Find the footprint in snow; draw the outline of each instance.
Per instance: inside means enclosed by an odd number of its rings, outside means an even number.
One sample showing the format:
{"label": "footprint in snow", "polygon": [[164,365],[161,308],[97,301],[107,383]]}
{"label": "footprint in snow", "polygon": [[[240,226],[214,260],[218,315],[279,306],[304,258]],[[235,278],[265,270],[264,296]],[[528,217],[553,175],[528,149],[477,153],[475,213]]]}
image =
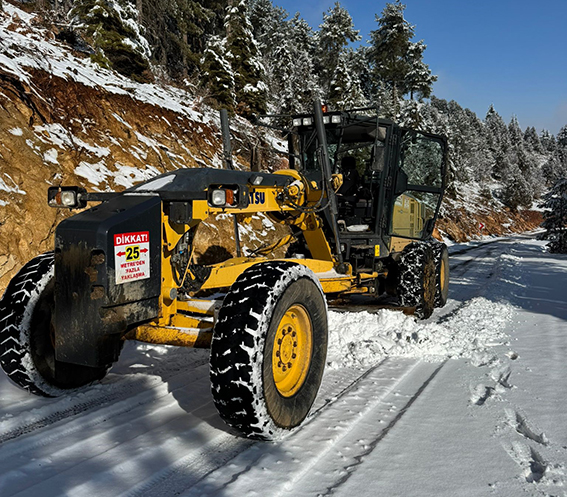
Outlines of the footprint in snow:
{"label": "footprint in snow", "polygon": [[548,445],[549,441],[544,432],[539,432],[539,430],[535,430],[528,422],[524,416],[520,412],[510,409],[505,409],[505,413],[509,424],[518,433],[524,437],[537,443],[543,445]]}
{"label": "footprint in snow", "polygon": [[471,404],[480,406],[484,404],[493,393],[495,389],[493,387],[482,384],[478,384],[473,388],[471,390],[470,402]]}

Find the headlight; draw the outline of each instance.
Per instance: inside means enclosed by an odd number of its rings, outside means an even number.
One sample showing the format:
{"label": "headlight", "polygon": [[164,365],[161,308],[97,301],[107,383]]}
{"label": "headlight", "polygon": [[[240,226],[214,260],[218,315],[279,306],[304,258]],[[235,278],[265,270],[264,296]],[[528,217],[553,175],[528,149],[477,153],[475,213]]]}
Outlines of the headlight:
{"label": "headlight", "polygon": [[306,117],[308,118],[303,118],[302,123],[304,126],[308,126],[312,125],[313,121],[314,120],[310,117]]}
{"label": "headlight", "polygon": [[301,126],[302,124],[302,119],[300,118],[297,118],[293,119],[293,126],[296,127]]}
{"label": "headlight", "polygon": [[331,119],[331,122],[334,124],[340,124],[341,122],[341,116],[339,115],[333,115]]}
{"label": "headlight", "polygon": [[328,116],[323,116],[323,123],[325,124],[329,124],[330,122],[330,117]]}
{"label": "headlight", "polygon": [[223,206],[225,205],[227,200],[226,195],[226,191],[222,189],[217,189],[219,190],[213,190],[211,196],[211,204],[215,206]]}
{"label": "headlight", "polygon": [[72,207],[76,206],[78,202],[77,201],[76,193],[72,191],[62,191],[60,194],[61,204],[66,207]]}

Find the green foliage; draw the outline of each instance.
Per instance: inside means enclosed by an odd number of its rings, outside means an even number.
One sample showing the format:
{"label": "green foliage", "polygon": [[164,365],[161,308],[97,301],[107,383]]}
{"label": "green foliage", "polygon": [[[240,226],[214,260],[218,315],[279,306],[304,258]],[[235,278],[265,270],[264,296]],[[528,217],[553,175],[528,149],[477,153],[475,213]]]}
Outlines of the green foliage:
{"label": "green foliage", "polygon": [[92,59],[106,67],[110,66],[118,72],[124,75],[140,81],[148,80],[149,70],[149,64],[139,32],[135,30],[133,21],[136,14],[135,9],[125,0],[115,3],[105,0],[77,0],[70,12],[75,28],[83,32],[85,37],[98,52]]}
{"label": "green foliage", "polygon": [[[371,32],[371,47],[368,54],[373,76],[378,85],[384,86],[389,90],[393,98],[401,99],[403,95],[409,94],[412,99],[416,97],[420,99],[430,97],[432,86],[438,77],[431,74],[429,68],[423,61],[423,55],[426,45],[421,41],[415,43],[411,41],[414,36],[415,27],[407,22],[404,17],[405,5],[396,0],[396,2],[386,4],[381,17],[375,15],[379,28]],[[376,94],[378,89],[374,88]]]}
{"label": "green foliage", "polygon": [[252,27],[247,15],[247,6],[245,0],[235,0],[235,4],[229,7],[225,21],[226,31],[226,45],[227,57],[233,70],[238,113],[245,116],[266,112],[267,100],[267,88],[264,81],[264,68],[260,60],[258,48],[252,34]]}
{"label": "green foliage", "polygon": [[[354,29],[354,24],[350,15],[347,10],[342,7],[339,2],[336,2],[333,8],[329,8],[323,15],[323,22],[320,26],[315,38],[317,49],[317,64],[316,69],[320,75],[321,87],[325,98],[330,94],[332,85],[337,82],[338,78],[336,74],[336,70],[349,70],[345,66],[349,60],[345,57],[341,59],[344,50],[350,42],[360,41],[359,31]],[[342,96],[337,96],[337,88],[335,84],[334,93],[335,100],[343,98]],[[341,69],[338,67],[340,62],[342,65]],[[345,89],[350,86],[347,82]]]}
{"label": "green foliage", "polygon": [[557,180],[550,191],[543,197],[543,202],[541,206],[545,209],[543,214],[544,218],[542,226],[546,231],[541,236],[542,239],[551,241],[548,245],[550,252],[561,253],[567,253],[567,176]]}
{"label": "green foliage", "polygon": [[202,85],[208,88],[210,92],[209,103],[218,108],[227,108],[230,112],[234,111],[236,105],[235,84],[232,68],[227,58],[227,54],[225,41],[219,37],[212,37],[206,50],[205,51],[202,63],[203,70]]}

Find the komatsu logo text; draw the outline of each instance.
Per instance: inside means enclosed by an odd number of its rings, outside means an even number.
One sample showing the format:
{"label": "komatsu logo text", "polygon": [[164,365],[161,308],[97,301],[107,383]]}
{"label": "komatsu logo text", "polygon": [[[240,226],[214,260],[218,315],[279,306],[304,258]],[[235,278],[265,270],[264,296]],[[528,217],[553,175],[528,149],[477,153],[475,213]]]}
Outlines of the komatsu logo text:
{"label": "komatsu logo text", "polygon": [[250,192],[249,197],[250,204],[253,204],[260,205],[265,203],[265,192]]}

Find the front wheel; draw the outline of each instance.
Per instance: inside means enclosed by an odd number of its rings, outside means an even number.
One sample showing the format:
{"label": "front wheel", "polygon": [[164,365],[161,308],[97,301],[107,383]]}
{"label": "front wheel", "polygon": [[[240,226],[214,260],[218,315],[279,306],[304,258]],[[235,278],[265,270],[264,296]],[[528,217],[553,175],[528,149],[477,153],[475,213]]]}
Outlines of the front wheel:
{"label": "front wheel", "polygon": [[61,362],[55,359],[53,316],[54,306],[54,259],[52,251],[30,260],[10,282],[0,303],[0,364],[10,379],[19,386],[37,395],[48,396],[58,396],[70,389],[80,387],[102,378],[106,373],[107,368],[93,368]]}
{"label": "front wheel", "polygon": [[243,272],[226,295],[215,326],[211,348],[211,379],[213,398],[219,413],[226,423],[248,437],[262,439],[276,439],[297,426],[305,419],[317,395],[323,374],[327,348],[327,326],[326,301],[319,283],[312,271],[302,265],[283,261],[274,261],[255,265]]}

